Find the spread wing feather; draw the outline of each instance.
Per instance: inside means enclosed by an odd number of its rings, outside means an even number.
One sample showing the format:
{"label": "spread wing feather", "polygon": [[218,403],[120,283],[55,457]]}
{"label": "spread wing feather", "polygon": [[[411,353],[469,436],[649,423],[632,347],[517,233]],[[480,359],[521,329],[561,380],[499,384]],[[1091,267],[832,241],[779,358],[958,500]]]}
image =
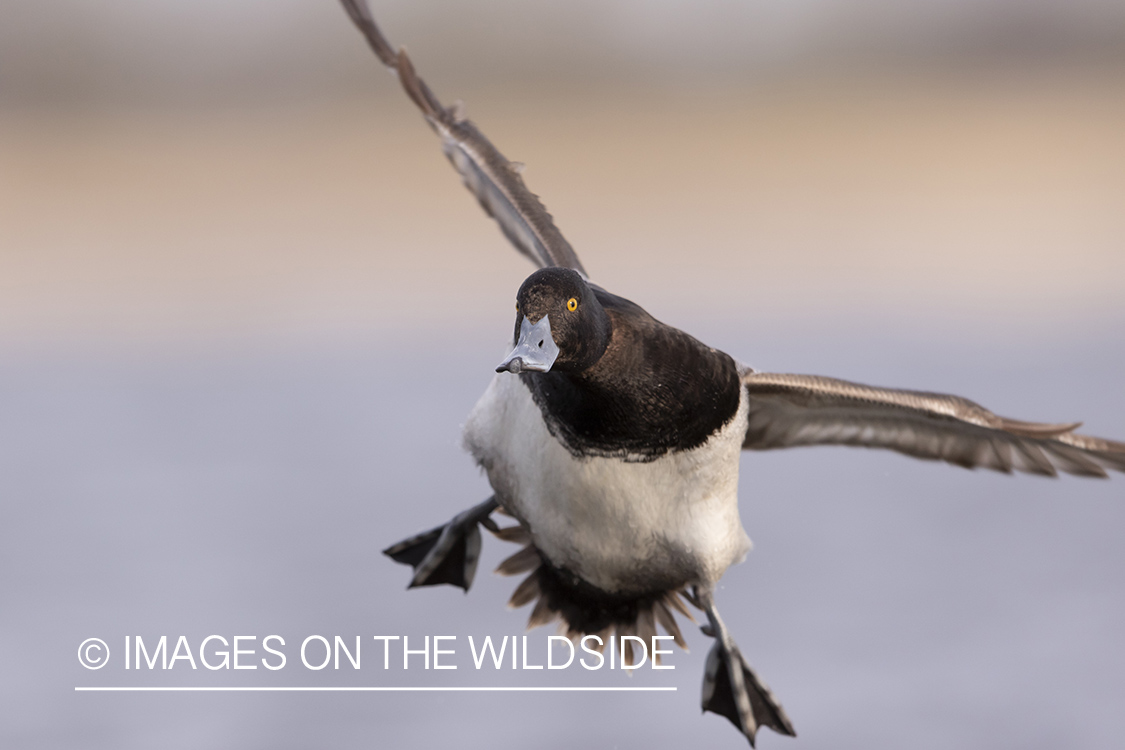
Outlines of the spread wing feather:
{"label": "spread wing feather", "polygon": [[848,445],[889,449],[919,458],[939,460],[970,468],[983,467],[1007,473],[1018,471],[1055,477],[1058,471],[1085,476],[1106,477],[1106,468],[1125,472],[1125,443],[1074,433],[1081,423],[1040,424],[1001,417],[970,400],[946,394],[879,388],[818,376],[750,372],[742,374],[749,395],[749,423],[743,449],[762,450],[809,445]]}
{"label": "spread wing feather", "polygon": [[348,15],[364,35],[373,51],[384,64],[396,72],[406,93],[422,112],[428,122],[441,137],[444,152],[461,176],[466,187],[474,194],[485,211],[496,220],[504,234],[520,252],[540,267],[559,266],[573,269],[586,277],[586,273],[573,249],[555,225],[553,219],[539,200],[527,187],[519,173],[521,166],[506,159],[472,122],[464,118],[459,106],[444,107],[426,84],[417,74],[405,50],[394,51],[376,24],[365,0],[341,0]]}

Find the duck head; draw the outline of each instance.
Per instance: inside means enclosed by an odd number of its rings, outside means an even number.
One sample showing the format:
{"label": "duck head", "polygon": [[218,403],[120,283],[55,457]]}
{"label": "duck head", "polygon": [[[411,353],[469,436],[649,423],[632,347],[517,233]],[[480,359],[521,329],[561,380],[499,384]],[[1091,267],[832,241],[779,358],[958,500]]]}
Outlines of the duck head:
{"label": "duck head", "polygon": [[589,284],[576,272],[570,269],[550,267],[535,272],[522,283],[516,298],[515,348],[496,369],[497,372],[576,372],[593,365],[604,353],[609,342],[612,326],[608,315]]}

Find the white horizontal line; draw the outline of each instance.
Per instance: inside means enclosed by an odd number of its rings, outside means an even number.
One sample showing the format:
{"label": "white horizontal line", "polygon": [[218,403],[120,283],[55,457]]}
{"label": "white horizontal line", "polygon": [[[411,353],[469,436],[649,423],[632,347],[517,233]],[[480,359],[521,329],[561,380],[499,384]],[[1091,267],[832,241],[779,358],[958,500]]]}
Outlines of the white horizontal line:
{"label": "white horizontal line", "polygon": [[398,687],[390,686],[341,686],[337,687],[297,686],[255,687],[199,687],[179,686],[175,687],[153,686],[90,686],[73,688],[79,692],[470,692],[474,691],[493,692],[652,692],[677,691],[676,687],[516,687],[460,686],[439,687],[433,686]]}

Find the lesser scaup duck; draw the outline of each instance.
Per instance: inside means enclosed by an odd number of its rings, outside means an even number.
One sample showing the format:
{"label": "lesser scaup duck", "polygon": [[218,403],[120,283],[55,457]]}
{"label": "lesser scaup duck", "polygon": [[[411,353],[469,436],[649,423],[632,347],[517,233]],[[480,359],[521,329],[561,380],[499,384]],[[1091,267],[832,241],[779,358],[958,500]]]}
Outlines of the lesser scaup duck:
{"label": "lesser scaup duck", "polygon": [[[753,743],[760,726],[796,735],[779,701],[744,659],[715,607],[714,588],[726,569],[743,559],[750,546],[738,514],[737,489],[740,452],[825,443],[877,447],[965,466],[1054,476],[1058,471],[1105,478],[1107,468],[1125,472],[1125,444],[1074,433],[1079,424],[1040,424],[1002,418],[969,400],[949,395],[871,387],[823,377],[756,372],[590,282],[575,253],[510,162],[455,108],[445,108],[417,75],[405,51],[395,52],[378,29],[364,0],[343,0],[344,6],[382,62],[398,73],[402,86],[442,138],[444,151],[477,198],[517,249],[541,267],[518,288],[512,350],[467,420],[463,442],[488,476],[495,495],[442,526],[392,546],[385,553],[415,569],[410,587],[446,583],[469,589],[479,559],[481,526],[523,547],[498,567],[504,575],[527,574],[509,601],[514,607],[534,603],[529,628],[557,620],[567,635],[637,635],[649,642],[658,624],[684,646],[673,612],[691,617],[684,600],[706,614],[705,633],[716,639],[705,665],[702,707],[726,717]],[[517,519],[518,525],[500,528],[490,515],[499,510]],[[628,640],[625,657],[634,664]]]}

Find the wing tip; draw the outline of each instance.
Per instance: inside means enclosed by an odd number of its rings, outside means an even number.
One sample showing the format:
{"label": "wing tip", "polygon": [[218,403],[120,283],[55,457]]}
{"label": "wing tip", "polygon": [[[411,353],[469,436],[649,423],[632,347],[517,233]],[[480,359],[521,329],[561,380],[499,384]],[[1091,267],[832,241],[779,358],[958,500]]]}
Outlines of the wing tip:
{"label": "wing tip", "polygon": [[1082,426],[1082,421],[1066,423],[1039,423],[1013,419],[1005,417],[996,417],[999,421],[998,427],[1010,433],[1025,437],[1040,438],[1054,438],[1074,431]]}

